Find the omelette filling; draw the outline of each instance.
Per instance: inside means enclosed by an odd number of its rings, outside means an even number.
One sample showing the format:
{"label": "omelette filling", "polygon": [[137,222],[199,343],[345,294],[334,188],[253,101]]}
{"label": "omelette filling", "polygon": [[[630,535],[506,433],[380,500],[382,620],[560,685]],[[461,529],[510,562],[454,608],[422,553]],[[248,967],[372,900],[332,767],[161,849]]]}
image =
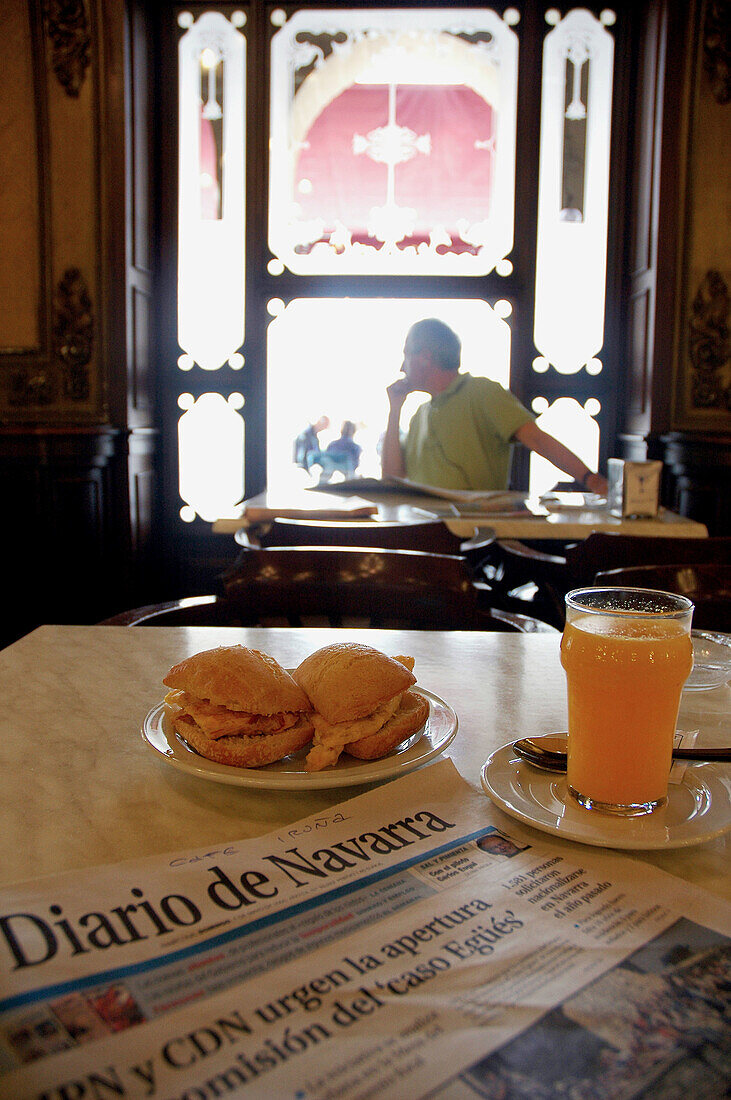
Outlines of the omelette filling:
{"label": "omelette filling", "polygon": [[186,715],[212,740],[228,736],[269,734],[280,732],[296,725],[302,715],[297,712],[281,712],[268,715],[258,715],[239,710],[233,710],[218,704],[214,704],[207,700],[198,699],[181,690],[171,690],[165,697],[165,703],[179,707],[183,713],[179,717]]}

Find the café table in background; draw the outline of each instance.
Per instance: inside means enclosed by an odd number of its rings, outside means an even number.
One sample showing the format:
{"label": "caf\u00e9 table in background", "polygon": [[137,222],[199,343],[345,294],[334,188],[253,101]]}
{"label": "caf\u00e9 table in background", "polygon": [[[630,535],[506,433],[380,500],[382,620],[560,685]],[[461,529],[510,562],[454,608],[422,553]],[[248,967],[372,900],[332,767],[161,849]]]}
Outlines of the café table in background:
{"label": "caf\u00e9 table in background", "polygon": [[491,512],[459,510],[444,499],[399,492],[360,491],[357,498],[341,498],[333,494],[295,488],[290,493],[281,490],[261,493],[243,502],[235,514],[213,520],[213,532],[234,534],[251,523],[261,523],[270,518],[296,515],[301,518],[337,518],[339,511],[344,521],[352,522],[359,506],[371,504],[374,513],[368,518],[394,522],[409,522],[416,518],[442,518],[453,533],[465,538],[473,537],[475,531],[488,532],[498,539],[575,541],[583,539],[593,532],[610,532],[642,536],[704,538],[709,534],[705,525],[661,507],[656,518],[625,518],[611,515],[606,507],[589,503],[582,506],[576,503],[579,494],[555,494],[555,499],[546,501],[527,497],[520,508],[510,507]]}

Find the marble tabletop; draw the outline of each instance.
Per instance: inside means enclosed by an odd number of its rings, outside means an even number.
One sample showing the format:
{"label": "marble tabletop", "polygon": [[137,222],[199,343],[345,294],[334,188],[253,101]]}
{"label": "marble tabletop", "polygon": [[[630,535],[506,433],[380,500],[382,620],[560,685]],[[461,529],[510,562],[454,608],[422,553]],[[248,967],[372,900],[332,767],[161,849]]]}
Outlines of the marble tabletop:
{"label": "marble tabletop", "polygon": [[[0,652],[0,809],[3,836],[0,884],[52,873],[210,845],[212,849],[246,837],[264,834],[360,793],[363,787],[298,791],[252,790],[205,781],[173,769],[144,742],[140,730],[146,714],[166,693],[161,680],[171,666],[186,655],[222,644],[244,643],[266,651],[290,668],[321,645],[344,638],[343,630],[77,626],[43,626]],[[447,751],[464,778],[479,791],[481,767],[491,751],[519,737],[566,729],[566,699],[557,636],[502,633],[352,630],[346,635],[392,653],[413,654],[419,683],[451,704],[459,715],[459,732]],[[632,854],[640,866],[643,859],[725,897],[731,897],[728,869],[731,833],[693,848]],[[700,730],[698,743],[731,744],[731,686],[683,694],[680,728]],[[486,816],[509,823],[486,798]],[[558,848],[575,843],[551,838]]]}

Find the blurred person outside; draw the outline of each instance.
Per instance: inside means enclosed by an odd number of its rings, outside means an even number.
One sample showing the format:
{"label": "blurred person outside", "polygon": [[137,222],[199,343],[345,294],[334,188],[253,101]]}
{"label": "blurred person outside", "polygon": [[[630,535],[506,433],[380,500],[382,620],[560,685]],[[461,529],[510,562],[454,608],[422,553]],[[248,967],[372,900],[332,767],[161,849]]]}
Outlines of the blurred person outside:
{"label": "blurred person outside", "polygon": [[317,421],[308,425],[295,439],[293,451],[293,460],[296,465],[308,472],[313,465],[319,462],[321,453],[319,439],[319,433],[327,429],[331,423],[328,416],[322,415]]}
{"label": "blurred person outside", "polygon": [[[406,477],[412,481],[450,489],[505,490],[508,484],[511,443],[517,441],[543,457],[581,485],[583,490],[605,495],[609,485],[604,477],[590,470],[578,456],[536,425],[534,416],[507,390],[492,380],[460,371],[461,341],[455,332],[441,320],[430,318],[416,322],[408,332],[404,346],[402,370],[403,376],[388,386],[389,414],[381,452],[383,477]],[[427,392],[431,398],[415,411],[403,440],[400,431],[400,414],[407,395],[416,391]]]}
{"label": "blurred person outside", "polygon": [[353,440],[357,425],[348,419],[342,423],[340,436],[331,442],[320,456],[319,461],[322,468],[320,484],[324,484],[330,481],[334,472],[341,472],[346,479],[353,476],[359,464],[362,448]]}

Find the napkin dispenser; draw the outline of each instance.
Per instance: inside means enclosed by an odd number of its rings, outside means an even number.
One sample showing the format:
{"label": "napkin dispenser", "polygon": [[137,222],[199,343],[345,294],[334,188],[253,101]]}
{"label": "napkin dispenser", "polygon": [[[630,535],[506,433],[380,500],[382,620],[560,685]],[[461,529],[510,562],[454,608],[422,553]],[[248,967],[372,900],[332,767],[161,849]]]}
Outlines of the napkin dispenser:
{"label": "napkin dispenser", "polygon": [[659,507],[661,474],[663,465],[662,461],[628,461],[610,457],[608,461],[608,505],[610,514],[621,517],[657,517]]}

